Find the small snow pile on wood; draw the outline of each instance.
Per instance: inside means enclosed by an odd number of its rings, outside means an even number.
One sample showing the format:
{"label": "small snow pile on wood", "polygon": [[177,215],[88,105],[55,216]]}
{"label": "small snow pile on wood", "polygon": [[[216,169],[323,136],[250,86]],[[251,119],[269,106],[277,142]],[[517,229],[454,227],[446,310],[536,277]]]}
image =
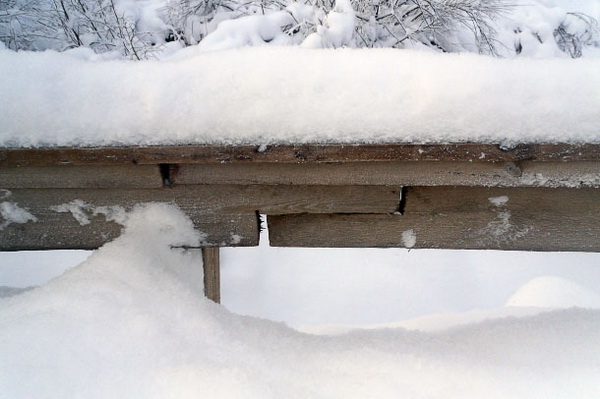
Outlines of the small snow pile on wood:
{"label": "small snow pile on wood", "polygon": [[533,398],[552,391],[552,398],[598,397],[600,390],[596,380],[600,372],[600,348],[597,337],[600,326],[600,310],[571,309],[526,316],[499,320],[468,323],[452,328],[426,332],[389,328],[350,332],[339,336],[317,336],[300,333],[281,324],[232,314],[202,296],[201,256],[198,251],[186,251],[173,247],[198,244],[201,236],[193,230],[191,221],[178,210],[163,204],[140,206],[128,216],[122,236],[98,250],[85,262],[42,287],[0,301],[0,386],[2,395],[15,399],[71,397],[102,398],[118,397],[151,399],[156,398],[365,398],[416,397],[439,398]]}
{"label": "small snow pile on wood", "polygon": [[415,246],[417,238],[415,231],[412,229],[403,232],[401,238],[402,236],[402,241],[403,245],[407,248],[411,248]]}
{"label": "small snow pile on wood", "polygon": [[25,209],[18,206],[18,204],[9,200],[12,194],[9,190],[2,189],[0,192],[0,231],[9,225],[13,223],[23,224],[29,222],[36,222],[37,218]]}

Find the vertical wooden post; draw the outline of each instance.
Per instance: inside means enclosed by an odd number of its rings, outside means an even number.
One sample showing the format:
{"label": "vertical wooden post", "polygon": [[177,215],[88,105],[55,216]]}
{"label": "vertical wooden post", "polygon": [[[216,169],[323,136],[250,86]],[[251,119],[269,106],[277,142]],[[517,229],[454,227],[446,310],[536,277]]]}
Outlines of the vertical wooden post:
{"label": "vertical wooden post", "polygon": [[220,303],[220,264],[219,247],[202,248],[204,279],[204,292],[206,297],[216,303]]}

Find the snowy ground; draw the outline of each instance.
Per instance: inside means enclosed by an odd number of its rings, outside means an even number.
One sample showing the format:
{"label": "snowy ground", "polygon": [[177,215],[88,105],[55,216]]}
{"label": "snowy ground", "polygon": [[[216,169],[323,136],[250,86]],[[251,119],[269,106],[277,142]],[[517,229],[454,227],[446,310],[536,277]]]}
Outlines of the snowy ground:
{"label": "snowy ground", "polygon": [[[600,398],[600,258],[598,254],[377,250],[223,249],[222,308],[202,297],[200,255],[173,249],[169,246],[196,243],[198,236],[184,214],[162,205],[140,209],[129,217],[124,235],[90,255],[81,252],[0,254],[0,396],[10,398],[377,398]],[[600,0],[519,0],[510,18],[496,20],[503,59],[467,54],[439,54],[412,43],[407,50],[309,49],[334,45],[352,47],[350,10],[346,1],[300,46],[278,47],[284,14],[256,15],[212,27],[202,44],[182,49],[181,42],[164,43],[155,60],[128,64],[118,52],[98,54],[83,46],[66,52],[13,52],[0,45],[0,146],[232,143],[399,141],[487,141],[510,145],[520,141],[600,142],[600,54],[593,38],[584,47],[581,59],[572,60],[556,43],[554,33],[561,24],[571,33],[587,34],[569,12],[582,11],[600,19]],[[165,29],[157,13],[165,1],[117,1],[119,9],[138,16],[142,29]],[[259,44],[259,49],[239,48]]]}
{"label": "snowy ground", "polygon": [[[216,306],[202,297],[199,253],[170,249],[170,245],[193,244],[199,239],[185,216],[170,207],[158,205],[139,209],[129,219],[123,236],[94,253],[87,261],[37,289],[0,300],[0,390],[10,398],[102,397],[179,398],[203,396],[225,398],[385,398],[402,396],[412,398],[592,398],[600,395],[597,377],[600,372],[600,300],[597,254],[549,254],[444,252],[442,256],[431,251],[315,251],[254,249],[223,252],[223,307]],[[302,333],[278,323],[232,313],[226,310],[283,320],[313,334]],[[15,275],[5,263],[1,282],[14,279],[22,286],[32,283]],[[348,324],[362,325],[368,329],[349,331]]]}

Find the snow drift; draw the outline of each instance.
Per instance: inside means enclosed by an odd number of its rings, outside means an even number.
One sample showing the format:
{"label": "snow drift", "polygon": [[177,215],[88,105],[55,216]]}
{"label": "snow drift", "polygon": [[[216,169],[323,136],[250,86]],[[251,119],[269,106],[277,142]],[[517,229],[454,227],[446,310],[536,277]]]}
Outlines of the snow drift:
{"label": "snow drift", "polygon": [[398,397],[421,398],[548,398],[597,397],[600,393],[597,377],[600,372],[600,347],[597,336],[600,326],[600,311],[575,309],[551,312],[528,317],[499,319],[430,333],[404,330],[400,328],[353,332],[337,337],[305,335],[280,324],[232,314],[202,297],[200,258],[194,251],[185,252],[172,246],[197,244],[200,237],[184,214],[166,205],[155,204],[140,207],[128,217],[123,235],[94,253],[86,262],[40,288],[0,301],[0,390],[10,398],[52,398],[61,397],[194,398],[198,397],[239,398],[383,398]]}
{"label": "snow drift", "polygon": [[518,289],[506,302],[506,306],[533,307],[560,308],[579,307],[600,309],[600,296],[593,292],[575,283],[559,277],[551,276],[536,277]]}

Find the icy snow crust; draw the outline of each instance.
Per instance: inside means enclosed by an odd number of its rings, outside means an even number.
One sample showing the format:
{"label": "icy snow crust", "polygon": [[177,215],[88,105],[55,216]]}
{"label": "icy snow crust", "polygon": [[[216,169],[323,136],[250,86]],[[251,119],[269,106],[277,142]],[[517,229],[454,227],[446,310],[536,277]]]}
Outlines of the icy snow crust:
{"label": "icy snow crust", "polygon": [[[4,396],[12,398],[46,398],[69,397],[104,398],[340,398],[553,398],[598,397],[600,393],[597,377],[600,373],[599,310],[572,309],[529,315],[517,307],[514,314],[520,317],[468,323],[458,327],[422,332],[393,327],[351,332],[340,336],[319,336],[304,334],[277,323],[232,314],[202,297],[199,253],[171,248],[180,245],[196,245],[201,238],[185,215],[168,205],[154,204],[141,206],[126,218],[124,235],[94,253],[87,261],[40,288],[0,301],[0,390]],[[512,314],[506,309],[503,316]]]}
{"label": "icy snow crust", "polygon": [[158,144],[225,144],[397,142],[427,143],[450,142],[484,142],[510,145],[519,142],[600,143],[600,58],[564,59],[501,59],[469,54],[437,54],[410,50],[374,49],[313,50],[294,47],[263,47],[204,53],[195,46],[180,51],[170,60],[130,63],[123,61],[87,61],[74,53],[0,51],[0,146],[5,147],[149,145]]}

